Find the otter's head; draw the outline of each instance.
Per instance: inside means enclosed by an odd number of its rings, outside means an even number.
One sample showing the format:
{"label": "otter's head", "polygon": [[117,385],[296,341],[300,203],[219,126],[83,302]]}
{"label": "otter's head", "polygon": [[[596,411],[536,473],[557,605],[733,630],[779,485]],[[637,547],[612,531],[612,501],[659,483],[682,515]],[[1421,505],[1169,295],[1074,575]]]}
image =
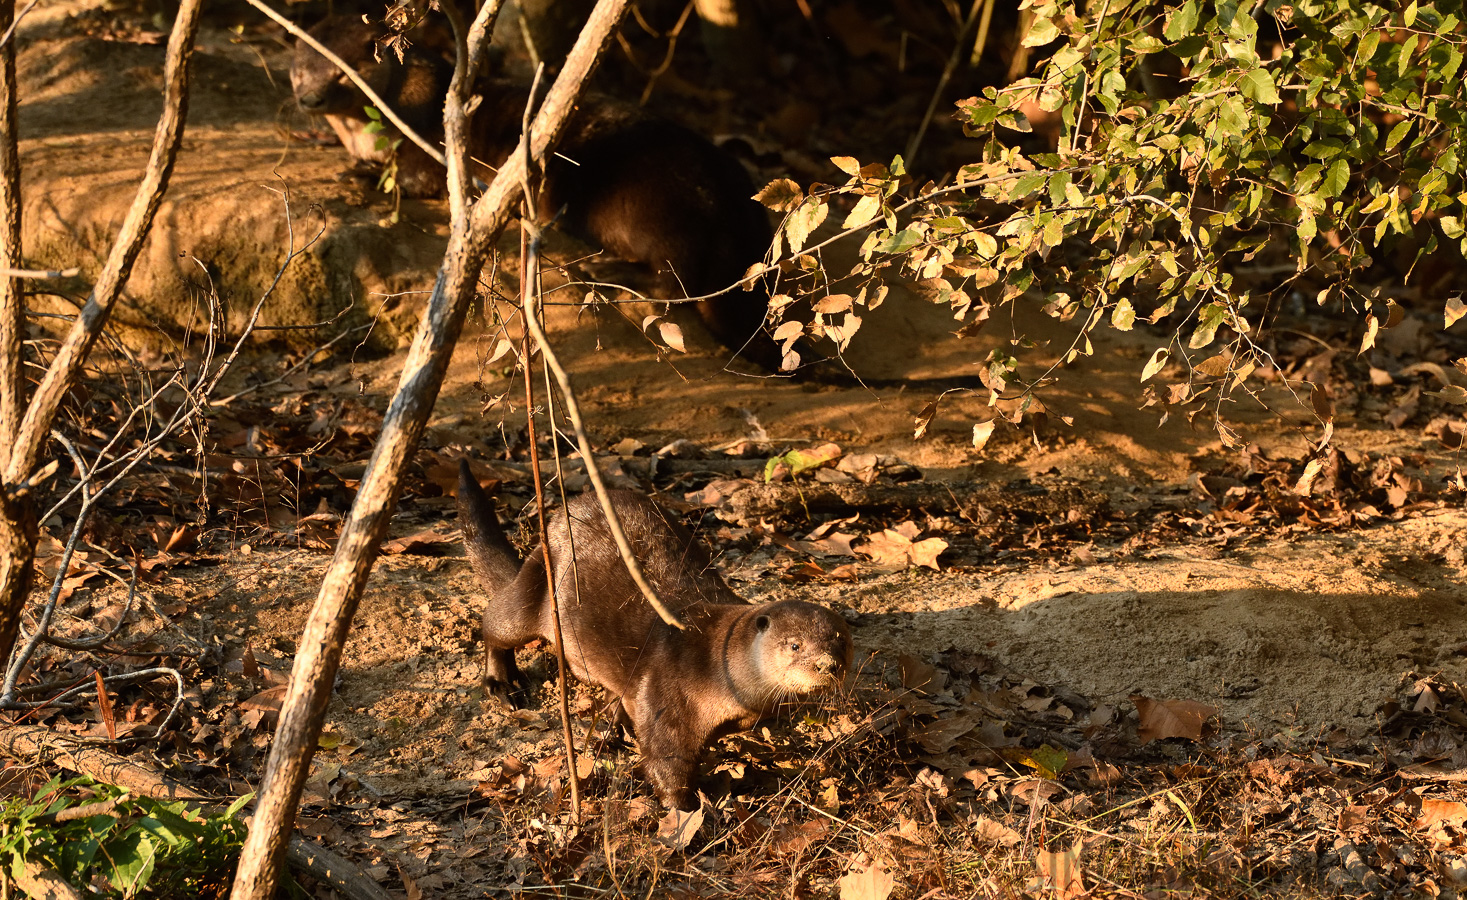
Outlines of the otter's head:
{"label": "otter's head", "polygon": [[853,646],[847,624],[843,618],[825,607],[798,601],[785,601],[765,606],[754,619],[753,664],[766,688],[778,698],[833,691],[844,679],[853,659]]}
{"label": "otter's head", "polygon": [[[303,41],[298,41],[291,64],[291,81],[297,105],[304,112],[311,115],[361,115],[367,100],[355,85],[336,65]],[[377,28],[357,20],[341,18],[329,18],[310,29],[308,33],[350,65],[376,89],[382,63],[378,62],[376,44]]]}

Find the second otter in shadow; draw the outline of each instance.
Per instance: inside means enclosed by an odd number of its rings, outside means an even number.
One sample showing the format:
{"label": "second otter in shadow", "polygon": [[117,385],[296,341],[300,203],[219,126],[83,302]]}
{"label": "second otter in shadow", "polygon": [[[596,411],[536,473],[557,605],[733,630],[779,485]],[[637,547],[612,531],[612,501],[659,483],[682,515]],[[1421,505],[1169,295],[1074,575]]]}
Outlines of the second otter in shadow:
{"label": "second otter in shadow", "polygon": [[[756,187],[739,161],[701,135],[675,123],[605,97],[591,95],[574,111],[555,153],[547,162],[538,219],[626,261],[647,265],[659,275],[659,295],[669,298],[702,296],[729,287],[765,255],[774,235],[765,209],[752,198]],[[308,32],[354,68],[410,126],[431,143],[443,140],[442,111],[453,66],[434,49],[413,46],[400,63],[391,53],[377,54],[381,26],[335,17],[319,23]],[[297,44],[290,74],[298,107],[309,114],[325,116],[356,163],[385,164],[390,152],[377,149],[377,135],[368,132],[367,98],[327,59],[302,41]],[[518,143],[529,86],[503,79],[483,78],[475,87],[484,100],[473,118],[469,149],[479,176],[487,181]],[[698,304],[699,314],[716,340],[735,350],[749,346],[748,357],[771,369],[777,367],[776,347],[767,338],[751,341],[764,323],[769,298],[761,286],[752,291],[737,290]],[[409,140],[398,147],[396,180],[407,196],[442,196],[447,181],[442,167]]]}

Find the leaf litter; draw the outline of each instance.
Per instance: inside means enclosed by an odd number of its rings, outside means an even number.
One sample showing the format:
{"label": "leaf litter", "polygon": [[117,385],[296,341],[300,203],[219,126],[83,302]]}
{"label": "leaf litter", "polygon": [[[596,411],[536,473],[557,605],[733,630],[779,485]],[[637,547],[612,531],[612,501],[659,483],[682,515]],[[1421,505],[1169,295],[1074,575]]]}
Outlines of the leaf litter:
{"label": "leaf litter", "polygon": [[[302,829],[351,854],[376,876],[436,896],[478,896],[486,885],[515,896],[655,888],[672,896],[936,897],[1017,892],[1059,897],[1114,890],[1151,897],[1184,890],[1226,894],[1237,886],[1450,893],[1467,883],[1462,767],[1467,763],[1461,600],[1446,596],[1467,530],[1411,456],[1326,450],[1306,492],[1300,490],[1310,458],[1254,448],[1200,465],[1190,485],[1099,496],[1058,476],[1011,487],[1043,503],[892,511],[881,506],[812,521],[796,506],[748,525],[720,520],[728,496],[767,477],[893,490],[924,473],[900,459],[820,440],[779,444],[763,436],[711,451],[690,441],[665,442],[657,458],[684,462],[652,479],[717,550],[722,570],[750,597],[817,599],[847,610],[866,660],[848,694],[726,739],[710,758],[706,808],[690,817],[664,816],[647,794],[628,750],[606,746],[597,692],[574,686],[587,824],[569,823],[554,714],[552,669],[534,649],[523,654],[537,689],[529,709],[509,712],[487,703],[478,687],[473,626],[481,601],[453,540],[451,475],[459,455],[475,455],[450,426],[428,433],[361,613],[303,801]],[[142,564],[145,586],[126,652],[173,654],[194,680],[182,720],[156,753],[201,786],[239,794],[257,780],[301,625],[368,453],[377,413],[368,401],[319,376],[231,410],[215,424],[221,445],[251,451],[249,463],[205,457],[214,506],[200,514],[198,482],[164,458],[127,481],[109,524],[90,536],[96,545]],[[33,719],[75,733],[124,735],[160,720],[167,702],[152,688],[120,686],[100,705],[59,706]],[[73,558],[63,621],[81,635],[117,614],[114,557],[89,550]],[[1293,638],[1337,657],[1363,650],[1374,679],[1288,676]],[[506,459],[476,461],[515,511],[530,498],[523,437],[511,434]],[[60,683],[93,674],[82,659],[42,654],[28,677]],[[653,442],[619,440],[621,479],[638,484]],[[1313,608],[1353,570],[1358,592],[1330,618]],[[719,461],[748,459],[748,474],[730,477]],[[1308,559],[1307,577],[1282,574],[1290,558]],[[1384,529],[1380,541],[1362,541],[1360,525]],[[1370,606],[1378,593],[1407,599]]]}

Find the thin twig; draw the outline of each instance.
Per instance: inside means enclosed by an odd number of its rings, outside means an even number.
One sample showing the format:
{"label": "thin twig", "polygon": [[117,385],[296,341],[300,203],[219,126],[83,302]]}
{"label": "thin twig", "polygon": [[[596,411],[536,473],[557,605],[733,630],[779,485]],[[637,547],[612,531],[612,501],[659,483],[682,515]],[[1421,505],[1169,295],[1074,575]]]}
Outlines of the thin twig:
{"label": "thin twig", "polygon": [[0,48],[5,47],[11,39],[20,22],[37,4],[39,0],[31,0],[12,21],[2,36],[0,36]]}
{"label": "thin twig", "polygon": [[[548,522],[535,421],[534,382],[531,371],[531,331],[527,328],[522,336],[527,429],[532,477],[535,490],[540,546],[551,608],[558,675],[558,700],[562,722],[562,733],[573,822],[579,823],[581,818],[579,777],[576,768],[575,743],[570,724],[569,689],[565,647],[554,563],[548,532]],[[530,181],[533,163],[529,156],[529,141],[526,139],[522,193],[523,213],[521,220],[521,310],[526,322],[537,317],[535,303],[538,269],[539,231],[535,225],[534,202]],[[537,69],[523,115],[522,129],[527,138],[531,133],[531,116],[544,66]],[[551,447],[557,459],[559,455],[553,420],[551,420]]]}

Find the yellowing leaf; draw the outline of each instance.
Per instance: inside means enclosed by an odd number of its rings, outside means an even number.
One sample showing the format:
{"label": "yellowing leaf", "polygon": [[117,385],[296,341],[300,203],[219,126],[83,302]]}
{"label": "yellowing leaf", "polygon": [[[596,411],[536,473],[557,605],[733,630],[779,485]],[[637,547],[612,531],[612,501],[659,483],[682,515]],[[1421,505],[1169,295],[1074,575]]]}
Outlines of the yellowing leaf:
{"label": "yellowing leaf", "polygon": [[847,294],[831,294],[813,303],[814,312],[828,315],[844,312],[851,308],[854,298]]}
{"label": "yellowing leaf", "polygon": [[995,427],[996,420],[988,420],[990,421],[974,424],[972,442],[975,449],[980,450],[984,448],[991,437]]}
{"label": "yellowing leaf", "polygon": [[784,226],[784,232],[792,253],[798,253],[803,247],[810,234],[823,223],[828,213],[828,207],[823,199],[811,197],[802,202],[788,218]]}
{"label": "yellowing leaf", "polygon": [[797,338],[803,331],[803,325],[800,321],[791,320],[783,323],[777,328],[773,335],[773,339],[780,342]]}
{"label": "yellowing leaf", "polygon": [[843,222],[842,229],[849,230],[866,224],[880,217],[882,212],[880,196],[875,195],[863,195]]}
{"label": "yellowing leaf", "polygon": [[1036,18],[1022,40],[1022,47],[1036,47],[1046,45],[1059,37],[1059,30],[1051,18]]}
{"label": "yellowing leaf", "polygon": [[1424,393],[1430,396],[1438,397],[1453,405],[1467,405],[1467,389],[1457,385],[1444,386],[1440,391],[1429,391]]}
{"label": "yellowing leaf", "polygon": [[1450,298],[1446,301],[1444,312],[1445,323],[1444,328],[1450,328],[1465,315],[1467,315],[1467,304],[1465,304],[1461,296]]}
{"label": "yellowing leaf", "polygon": [[858,160],[852,157],[846,156],[836,156],[829,159],[839,169],[849,175],[855,177],[859,177],[861,173],[861,166]]}
{"label": "yellowing leaf", "polygon": [[772,181],[752,197],[765,206],[776,211],[785,212],[792,209],[804,199],[803,191],[796,182],[787,178],[780,178]]}
{"label": "yellowing leaf", "polygon": [[1163,347],[1157,349],[1143,369],[1141,380],[1144,383],[1163,369],[1169,358],[1169,351]]}
{"label": "yellowing leaf", "polygon": [[659,333],[664,343],[669,347],[679,352],[686,352],[680,326],[670,321],[664,320],[658,323]]}

